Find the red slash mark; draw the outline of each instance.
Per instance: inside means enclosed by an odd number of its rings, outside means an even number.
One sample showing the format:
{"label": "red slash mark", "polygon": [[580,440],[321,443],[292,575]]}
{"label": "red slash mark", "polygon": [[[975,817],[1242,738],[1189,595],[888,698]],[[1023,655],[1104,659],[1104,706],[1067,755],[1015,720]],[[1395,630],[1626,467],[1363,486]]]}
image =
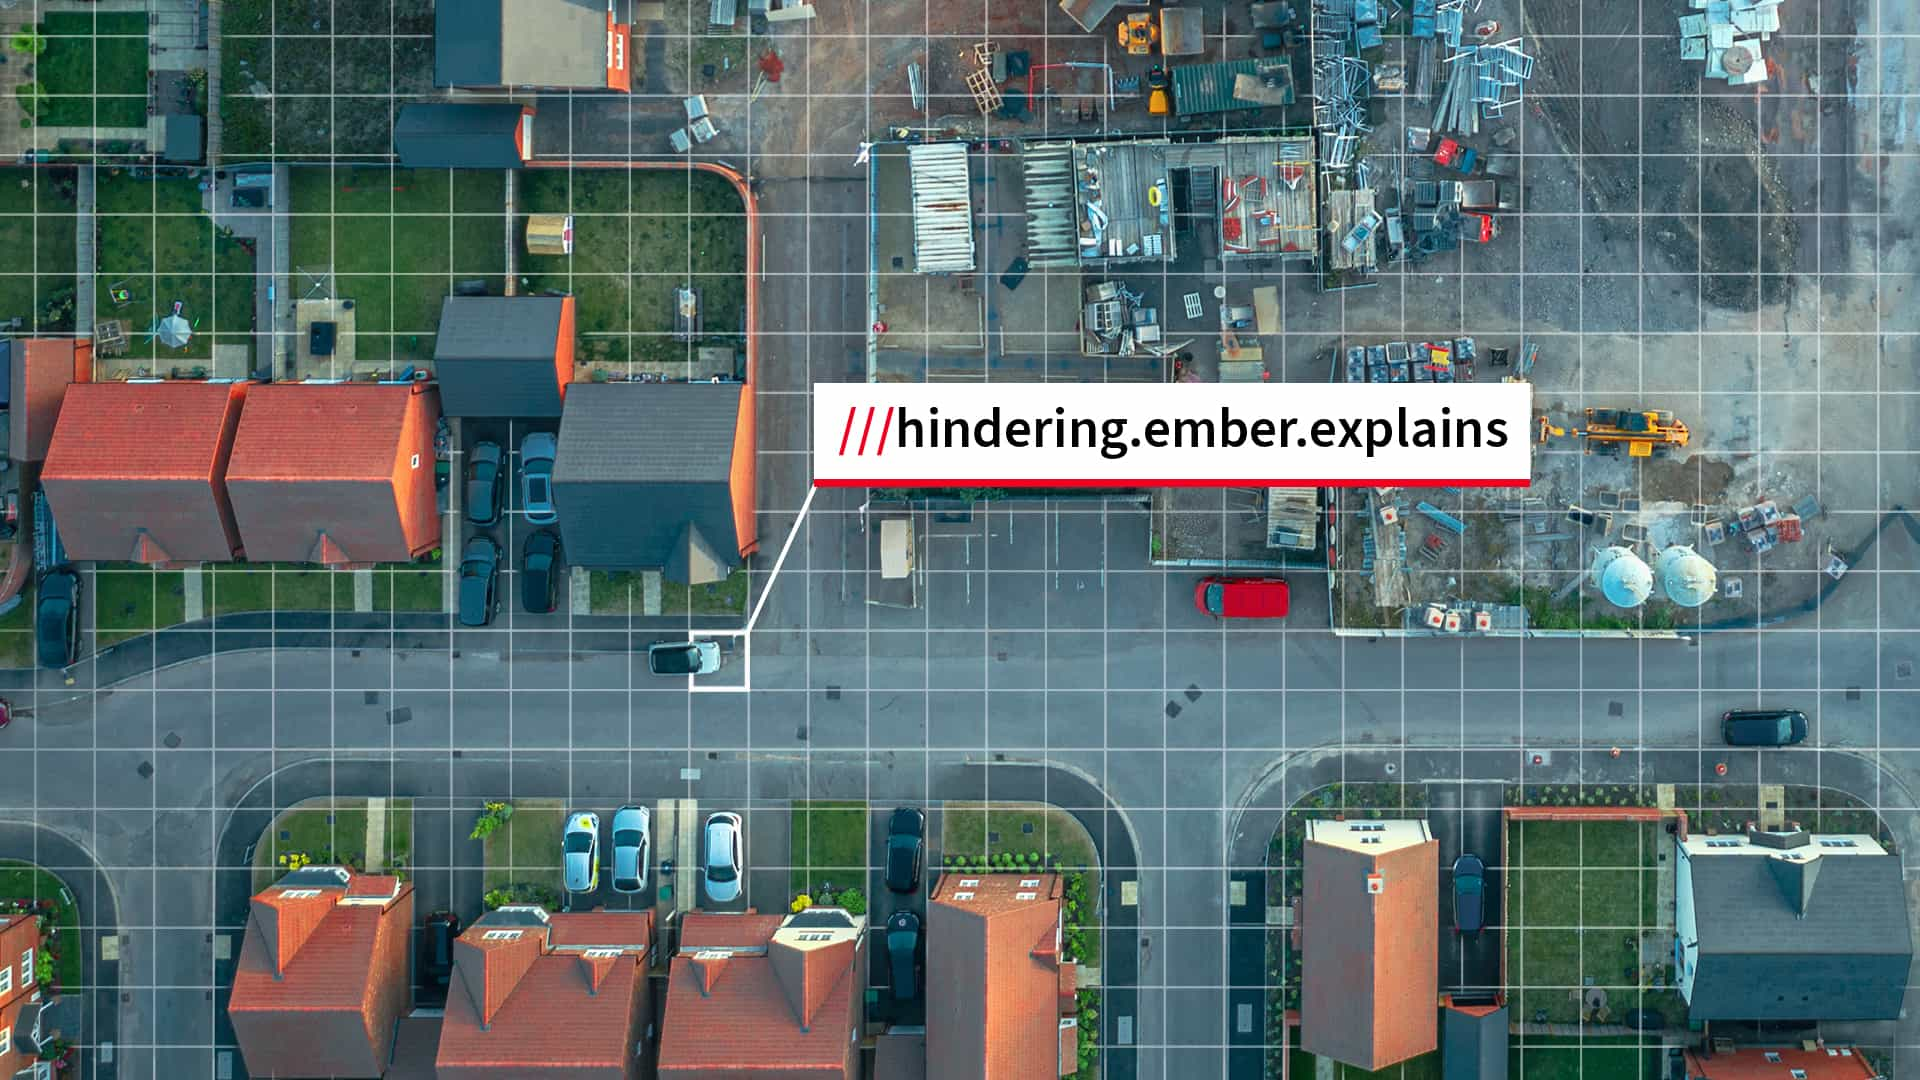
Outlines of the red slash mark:
{"label": "red slash mark", "polygon": [[850,406],[842,440],[839,449],[838,456],[845,456],[852,427],[858,406]]}
{"label": "red slash mark", "polygon": [[869,434],[871,430],[871,423],[875,413],[875,408],[870,406],[867,410],[866,422],[863,428],[862,439],[857,452],[857,456],[864,456],[867,447]]}
{"label": "red slash mark", "polygon": [[888,433],[890,429],[891,418],[894,408],[890,406],[886,411],[879,443],[876,450],[876,456],[883,455]]}

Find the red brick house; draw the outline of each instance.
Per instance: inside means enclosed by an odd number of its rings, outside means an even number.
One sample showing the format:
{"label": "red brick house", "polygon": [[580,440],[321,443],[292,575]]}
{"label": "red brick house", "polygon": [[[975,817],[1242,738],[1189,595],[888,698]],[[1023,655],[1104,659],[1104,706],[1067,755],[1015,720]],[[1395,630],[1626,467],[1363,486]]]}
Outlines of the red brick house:
{"label": "red brick house", "polygon": [[253,899],[227,1011],[249,1074],[258,1077],[380,1077],[390,1062],[396,1024],[410,1001],[408,946],[414,911],[413,887],[393,876],[356,874],[342,867],[309,867],[289,874]]}
{"label": "red brick house", "polygon": [[683,917],[680,947],[671,964],[658,1068],[662,1080],[859,1080],[860,1040],[866,969],[866,919],[832,907],[817,907],[789,917],[693,913]]}
{"label": "red brick house", "polygon": [[240,553],[240,540],[226,486],[227,468],[247,384],[179,381],[141,384],[119,382],[76,384],[67,389],[40,478],[68,554],[81,561],[127,561],[157,565],[229,561]]}
{"label": "red brick house", "polygon": [[1373,1072],[1438,1048],[1438,845],[1424,820],[1353,821],[1309,820],[1303,854],[1301,1049]]}
{"label": "red brick house", "polygon": [[1076,965],[1062,956],[1064,883],[1059,874],[967,874],[944,872],[929,894],[926,934],[926,1043],[928,1080],[1054,1080],[1078,1070],[1078,1034],[1075,1001]]}
{"label": "red brick house", "polygon": [[250,561],[315,563],[333,567],[410,561],[438,547],[441,535],[434,485],[434,433],[440,414],[437,390],[424,384],[308,384],[264,384],[248,389],[227,469],[227,487],[243,546]]}
{"label": "red brick house", "polygon": [[37,1059],[30,1032],[31,1016],[41,998],[35,967],[41,940],[36,916],[30,913],[0,916],[0,1076],[13,1077],[22,1070],[30,1069]]}
{"label": "red brick house", "polygon": [[477,919],[454,943],[454,965],[435,1064],[437,1080],[525,1080],[543,1078],[574,1080],[635,1080],[643,1074],[652,1008],[647,972],[653,951],[653,912],[549,913],[537,906],[512,904]]}

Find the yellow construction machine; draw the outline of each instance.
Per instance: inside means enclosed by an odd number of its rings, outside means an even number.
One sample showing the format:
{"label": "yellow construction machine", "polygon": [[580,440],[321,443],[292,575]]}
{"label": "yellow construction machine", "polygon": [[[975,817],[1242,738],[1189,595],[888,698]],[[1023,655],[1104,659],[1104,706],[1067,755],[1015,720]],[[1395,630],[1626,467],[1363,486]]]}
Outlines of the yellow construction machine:
{"label": "yellow construction machine", "polygon": [[1538,442],[1544,444],[1552,437],[1572,436],[1584,439],[1586,454],[1616,455],[1624,448],[1630,458],[1667,457],[1674,449],[1688,446],[1690,430],[1669,411],[1636,409],[1590,409],[1585,410],[1586,428],[1571,430],[1554,425],[1544,413],[1538,419]]}
{"label": "yellow construction machine", "polygon": [[1127,15],[1117,26],[1117,42],[1129,55],[1148,56],[1160,40],[1161,32],[1151,13],[1135,12]]}
{"label": "yellow construction machine", "polygon": [[1148,103],[1150,115],[1167,115],[1170,111],[1169,75],[1163,67],[1155,66],[1147,72],[1145,80],[1149,95]]}

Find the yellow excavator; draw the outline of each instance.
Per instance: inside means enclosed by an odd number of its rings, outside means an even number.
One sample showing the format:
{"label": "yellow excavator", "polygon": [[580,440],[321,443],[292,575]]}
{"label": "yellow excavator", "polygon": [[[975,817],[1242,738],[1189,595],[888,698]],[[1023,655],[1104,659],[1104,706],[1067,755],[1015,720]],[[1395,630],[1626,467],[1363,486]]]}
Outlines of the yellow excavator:
{"label": "yellow excavator", "polygon": [[1147,56],[1159,42],[1161,34],[1160,28],[1150,13],[1134,12],[1127,15],[1117,26],[1117,42],[1130,56]]}
{"label": "yellow excavator", "polygon": [[1586,428],[1572,430],[1552,424],[1544,413],[1539,418],[1538,442],[1544,444],[1552,437],[1572,436],[1584,439],[1586,454],[1615,455],[1624,447],[1630,458],[1665,458],[1675,449],[1687,446],[1690,439],[1690,429],[1670,411],[1634,409],[1590,409],[1585,410]]}

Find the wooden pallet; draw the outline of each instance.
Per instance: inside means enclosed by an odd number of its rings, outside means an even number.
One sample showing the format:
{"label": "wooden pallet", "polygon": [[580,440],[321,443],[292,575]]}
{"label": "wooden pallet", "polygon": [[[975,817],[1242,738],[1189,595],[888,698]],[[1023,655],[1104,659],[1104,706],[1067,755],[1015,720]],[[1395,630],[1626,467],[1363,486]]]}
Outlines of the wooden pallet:
{"label": "wooden pallet", "polygon": [[1002,103],[1001,88],[995,83],[989,70],[981,67],[969,73],[966,78],[966,84],[982,114],[989,114],[999,108]]}

